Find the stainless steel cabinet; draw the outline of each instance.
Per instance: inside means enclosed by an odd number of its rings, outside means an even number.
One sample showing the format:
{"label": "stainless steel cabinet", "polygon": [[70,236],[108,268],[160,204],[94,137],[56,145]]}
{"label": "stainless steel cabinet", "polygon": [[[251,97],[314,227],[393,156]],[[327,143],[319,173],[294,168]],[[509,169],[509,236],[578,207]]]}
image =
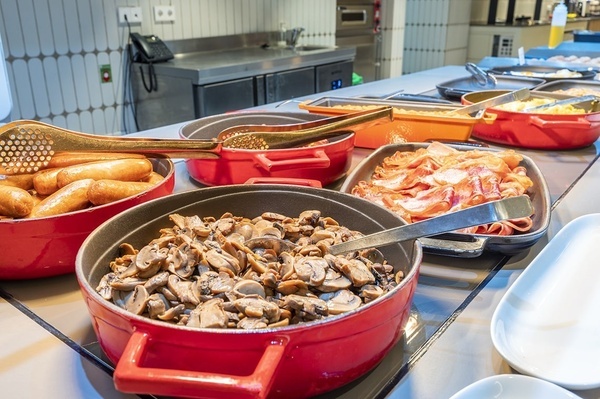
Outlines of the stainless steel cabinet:
{"label": "stainless steel cabinet", "polygon": [[194,94],[195,116],[199,117],[213,115],[251,107],[257,105],[255,100],[256,92],[256,80],[253,76],[248,78],[240,79],[201,86],[195,86]]}
{"label": "stainless steel cabinet", "polygon": [[293,98],[315,93],[315,67],[308,67],[265,75],[266,93],[266,102],[268,103],[287,100]]}

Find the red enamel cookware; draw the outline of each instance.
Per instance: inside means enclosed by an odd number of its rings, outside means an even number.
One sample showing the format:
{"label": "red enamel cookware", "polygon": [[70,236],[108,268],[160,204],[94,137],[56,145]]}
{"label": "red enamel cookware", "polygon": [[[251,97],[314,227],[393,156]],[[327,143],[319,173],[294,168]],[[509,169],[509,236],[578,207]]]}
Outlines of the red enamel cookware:
{"label": "red enamel cookware", "polygon": [[78,250],[88,234],[106,220],[119,213],[141,203],[172,193],[175,183],[174,166],[171,160],[167,159],[153,159],[154,170],[163,175],[165,179],[150,189],[137,195],[111,203],[65,214],[40,218],[5,220],[0,220],[0,254],[0,279],[26,279],[39,278],[60,275],[74,272],[75,258]]}
{"label": "red enamel cookware", "polygon": [[[523,148],[554,150],[563,150],[574,149],[588,146],[595,142],[600,135],[600,113],[592,102],[579,103],[575,105],[586,110],[585,114],[564,114],[534,113],[510,111],[497,108],[490,108],[485,112],[497,115],[494,123],[486,125],[482,124],[474,126],[472,135],[477,138],[496,143]],[[492,90],[465,94],[462,98],[462,104],[472,104],[505,92],[500,90]],[[540,98],[546,98],[563,99],[569,97],[565,95],[535,92],[531,92],[531,99]]]}
{"label": "red enamel cookware", "polygon": [[[220,153],[220,157],[215,159],[186,159],[186,166],[191,177],[204,185],[212,186],[217,185],[240,184],[254,178],[268,179],[275,178],[309,179],[320,182],[323,186],[331,183],[343,177],[350,167],[355,135],[351,133],[332,138],[314,145],[294,148],[261,150],[223,148]],[[252,124],[278,125],[312,121],[325,118],[324,116],[305,113],[249,112],[210,116],[192,122],[183,126],[178,134],[185,139],[215,139],[221,131],[228,127]]]}
{"label": "red enamel cookware", "polygon": [[135,207],[107,221],[94,231],[83,244],[77,256],[76,274],[100,344],[109,359],[115,364],[114,381],[117,389],[124,392],[146,393],[158,395],[213,398],[292,398],[313,396],[342,386],[356,379],[375,367],[401,338],[408,319],[422,257],[419,241],[409,241],[380,248],[383,255],[397,271],[402,270],[405,276],[400,284],[382,297],[349,312],[302,324],[256,330],[228,330],[179,326],[132,314],[101,297],[95,290],[102,276],[107,273],[109,262],[117,256],[119,244],[126,242],[136,247],[144,245],[157,235],[159,229],[172,225],[168,218],[171,213],[218,217],[226,212],[253,218],[267,211],[296,216],[306,209],[316,209],[352,229],[371,234],[403,223],[398,217],[378,205],[345,193],[320,188],[267,184],[213,187],[179,193]]}

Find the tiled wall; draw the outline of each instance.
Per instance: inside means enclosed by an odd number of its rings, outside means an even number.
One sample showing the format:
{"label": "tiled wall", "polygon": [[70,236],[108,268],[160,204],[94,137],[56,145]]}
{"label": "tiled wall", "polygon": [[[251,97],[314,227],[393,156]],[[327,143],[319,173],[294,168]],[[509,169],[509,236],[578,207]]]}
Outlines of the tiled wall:
{"label": "tiled wall", "polygon": [[403,73],[410,73],[446,65],[460,65],[466,63],[468,37],[470,17],[471,0],[407,0],[403,63],[402,67]]}
{"label": "tiled wall", "polygon": [[[127,29],[117,23],[117,6],[138,6],[142,8],[143,21],[141,25],[132,25],[132,30],[146,34],[153,33],[166,40],[216,36],[277,30],[281,21],[286,22],[288,27],[302,26],[306,29],[300,41],[305,44],[335,45],[335,0],[0,0],[0,34],[4,47],[13,101],[12,119],[35,119],[78,131],[101,134],[123,134],[123,49],[127,42]],[[152,5],[174,5],[176,12],[176,22],[154,23],[152,16]],[[112,83],[100,83],[100,65],[111,65]]]}
{"label": "tiled wall", "polygon": [[382,24],[381,22],[382,38],[381,71],[381,77],[394,77],[401,76],[403,72],[403,66],[406,14],[406,6],[407,0],[388,0],[382,2]]}

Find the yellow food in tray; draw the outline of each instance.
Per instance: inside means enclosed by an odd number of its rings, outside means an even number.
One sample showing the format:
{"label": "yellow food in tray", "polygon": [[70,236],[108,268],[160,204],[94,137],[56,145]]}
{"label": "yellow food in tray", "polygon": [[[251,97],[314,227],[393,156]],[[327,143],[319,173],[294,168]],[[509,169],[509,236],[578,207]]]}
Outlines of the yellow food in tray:
{"label": "yellow food in tray", "polygon": [[[459,118],[472,119],[471,115],[465,115],[456,113],[451,110],[442,110],[438,111],[426,110],[421,110],[405,109],[397,107],[392,107],[394,114],[398,115],[414,115],[427,116],[446,117]],[[380,107],[377,105],[335,105],[330,108],[354,110],[359,111],[377,108]]]}
{"label": "yellow food in tray", "polygon": [[[555,99],[538,98],[534,98],[526,101],[517,101],[493,107],[496,109],[512,112],[527,112],[527,109],[538,106],[552,103],[556,101]],[[582,108],[577,108],[570,104],[560,105],[537,110],[533,111],[536,113],[547,114],[585,114],[586,110]]]}

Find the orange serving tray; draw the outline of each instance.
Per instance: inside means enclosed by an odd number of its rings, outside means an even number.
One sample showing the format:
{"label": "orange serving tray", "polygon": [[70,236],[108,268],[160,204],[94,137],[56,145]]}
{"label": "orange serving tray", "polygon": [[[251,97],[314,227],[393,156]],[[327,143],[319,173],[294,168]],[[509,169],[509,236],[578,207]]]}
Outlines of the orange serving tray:
{"label": "orange serving tray", "polygon": [[[469,140],[472,131],[475,124],[481,123],[492,124],[497,116],[490,114],[486,114],[481,117],[474,117],[454,115],[446,115],[441,112],[454,110],[461,107],[460,105],[388,100],[374,100],[358,98],[348,98],[324,97],[314,100],[308,100],[299,104],[299,108],[306,110],[312,113],[332,116],[356,112],[358,107],[392,106],[401,110],[428,112],[440,112],[440,115],[425,115],[414,113],[403,113],[399,111],[394,111],[394,118],[392,122],[378,124],[361,130],[356,131],[355,146],[359,147],[375,149],[387,144],[414,142],[426,142],[431,140],[465,142]],[[340,106],[348,106],[344,109]]]}

